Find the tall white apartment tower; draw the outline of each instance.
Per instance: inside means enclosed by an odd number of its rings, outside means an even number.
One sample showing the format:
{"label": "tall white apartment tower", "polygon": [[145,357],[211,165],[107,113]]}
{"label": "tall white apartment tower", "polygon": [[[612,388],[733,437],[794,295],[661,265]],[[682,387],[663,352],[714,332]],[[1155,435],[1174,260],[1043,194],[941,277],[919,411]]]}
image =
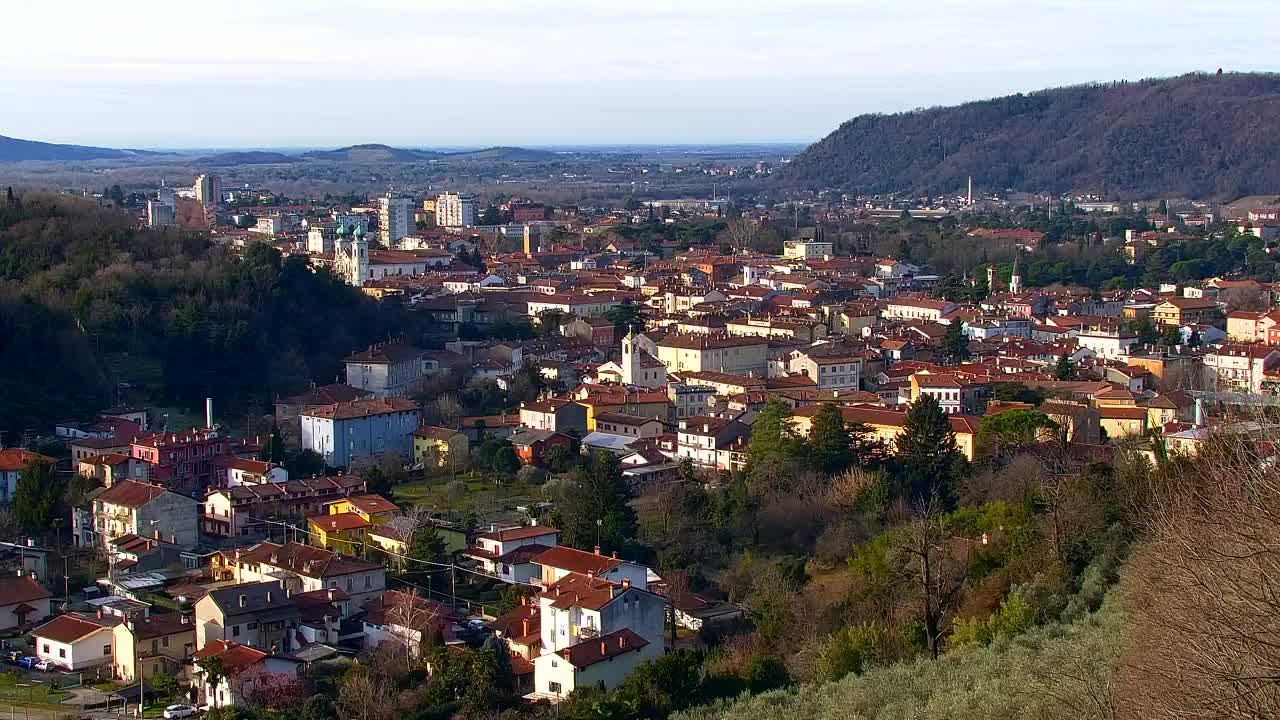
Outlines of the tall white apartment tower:
{"label": "tall white apartment tower", "polygon": [[413,210],[410,200],[405,197],[400,197],[388,192],[385,196],[379,199],[379,227],[380,239],[387,248],[393,247],[403,238],[409,235],[414,227]]}
{"label": "tall white apartment tower", "polygon": [[438,196],[436,203],[436,225],[444,227],[473,227],[476,223],[476,201],[474,196],[452,192],[447,192]]}
{"label": "tall white apartment tower", "polygon": [[222,186],[220,177],[216,175],[202,174],[195,179],[193,186],[193,192],[195,199],[205,207],[216,207],[221,198]]}

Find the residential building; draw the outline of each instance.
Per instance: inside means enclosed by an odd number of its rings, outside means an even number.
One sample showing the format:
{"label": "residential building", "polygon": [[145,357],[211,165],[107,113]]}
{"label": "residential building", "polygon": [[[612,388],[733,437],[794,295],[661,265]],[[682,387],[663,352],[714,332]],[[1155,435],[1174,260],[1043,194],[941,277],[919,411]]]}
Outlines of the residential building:
{"label": "residential building", "polygon": [[348,612],[355,612],[366,601],[381,594],[385,589],[385,569],[382,565],[308,545],[291,542],[281,543],[261,542],[247,549],[223,552],[219,555],[221,562],[219,576],[242,584],[284,582],[291,593],[312,593],[330,590],[341,591],[350,602]]}
{"label": "residential building", "polygon": [[548,586],[538,597],[540,629],[540,654],[535,660],[535,689],[529,697],[558,701],[579,687],[615,687],[645,661],[659,657],[664,647],[665,602],[662,598],[626,580],[616,581],[580,573],[570,573]]}
{"label": "residential building", "polygon": [[297,641],[298,630],[302,623],[302,612],[286,582],[278,579],[262,582],[251,582],[221,587],[211,591],[195,603],[196,645],[201,651],[217,641],[239,643],[263,650],[274,649],[285,654],[304,644]]}
{"label": "residential building", "polygon": [[744,445],[750,434],[750,426],[730,418],[703,416],[693,416],[680,421],[677,437],[677,458],[691,460],[695,466],[725,471],[740,469],[739,462],[735,462],[734,452],[745,453]]}
{"label": "residential building", "polygon": [[977,415],[979,402],[983,395],[986,385],[969,382],[957,375],[948,373],[935,373],[921,372],[913,374],[910,378],[911,388],[911,403],[923,395],[928,395],[935,399],[944,413],[949,414]]}
{"label": "residential building", "polygon": [[213,461],[215,484],[220,487],[236,487],[244,485],[255,485],[271,483],[285,483],[288,479],[288,472],[284,467],[267,462],[244,458],[233,455],[216,456]]}
{"label": "residential building", "polygon": [[1112,406],[1098,408],[1099,423],[1102,430],[1107,438],[1114,439],[1131,436],[1139,436],[1145,433],[1147,429],[1148,412],[1146,408]]}
{"label": "residential building", "polygon": [[580,438],[588,432],[587,407],[568,399],[553,398],[531,403],[521,403],[520,412],[520,422],[524,427],[534,430],[543,430],[562,433],[576,430]]}
{"label": "residential building", "polygon": [[475,196],[453,192],[446,192],[437,196],[435,207],[436,225],[443,227],[472,227],[476,225],[477,211],[477,204]]}
{"label": "residential building", "polygon": [[175,433],[152,433],[134,438],[130,446],[130,455],[148,464],[147,479],[153,482],[161,482],[173,490],[192,496],[203,496],[205,490],[215,482],[215,477],[213,460],[229,451],[227,439],[215,429],[198,429]]}
{"label": "residential building", "polygon": [[195,623],[192,615],[180,612],[171,612],[134,617],[113,627],[114,661],[114,680],[125,682],[136,682],[140,670],[141,678],[148,679],[159,673],[176,676],[182,674],[195,651]]}
{"label": "residential building", "polygon": [[414,431],[414,463],[428,468],[443,469],[453,471],[465,469],[469,462],[469,441],[466,435],[458,430],[435,426],[423,426]]}
{"label": "residential building", "polygon": [[56,459],[20,448],[0,449],[0,505],[6,506],[10,503],[17,486],[18,479],[23,469],[31,463],[36,462],[54,463]]}
{"label": "residential building", "polygon": [[881,316],[886,319],[921,320],[928,322],[936,322],[943,316],[955,310],[958,306],[954,303],[946,301],[923,299],[909,299],[902,298],[886,301]]}
{"label": "residential building", "polygon": [[[354,353],[345,359],[347,385],[378,398],[407,396],[419,391],[428,374],[426,358],[423,351],[401,342],[377,343],[366,350]],[[335,398],[334,402],[350,402],[355,399],[344,400]]]}
{"label": "residential building", "polygon": [[31,573],[24,569],[20,569],[0,577],[0,631],[13,631],[44,620],[50,615],[50,600],[51,594]]}
{"label": "residential building", "polygon": [[[270,692],[282,682],[290,682],[297,679],[303,667],[303,661],[289,656],[223,640],[216,640],[200,648],[194,655],[193,671],[195,683],[199,688],[200,706],[207,709],[242,706],[256,694]],[[215,685],[208,680],[202,662],[215,657],[221,660],[219,664],[224,674]]]}
{"label": "residential building", "polygon": [[571,455],[575,452],[575,440],[566,434],[550,430],[525,430],[512,435],[509,439],[518,457],[523,464],[541,467],[549,450],[555,447],[562,448]]}
{"label": "residential building", "polygon": [[1208,375],[1220,390],[1257,394],[1261,393],[1264,376],[1270,371],[1274,371],[1280,363],[1280,350],[1270,346],[1242,345],[1225,345],[1205,353],[1202,358],[1203,367]]}
{"label": "residential building", "polygon": [[196,177],[192,189],[195,200],[206,208],[216,208],[222,199],[222,184],[220,176],[208,174],[201,174]]}
{"label": "residential building", "polygon": [[363,606],[364,614],[362,619],[365,650],[374,650],[384,643],[401,651],[407,651],[411,658],[419,658],[427,641],[436,633],[445,640],[446,645],[457,644],[458,623],[462,618],[456,611],[446,605],[420,596],[415,593],[392,590],[379,597],[371,599]]}
{"label": "residential building", "polygon": [[633,586],[643,589],[648,587],[648,568],[641,564],[619,559],[616,552],[605,556],[597,546],[592,553],[565,546],[555,546],[533,558],[532,562],[540,567],[539,576],[534,582],[545,588],[550,586],[571,574],[590,576],[616,583],[628,582]]}
{"label": "residential building", "polygon": [[398,397],[387,397],[356,401],[306,409],[300,417],[302,447],[315,451],[324,457],[326,465],[333,467],[348,467],[353,463],[374,455],[391,454],[409,458],[413,451],[413,434],[419,425],[419,406],[414,402]]}
{"label": "residential building", "polygon": [[[905,427],[907,413],[873,406],[840,407],[840,411],[847,424],[859,424],[867,426],[878,440],[885,442],[891,451],[895,449],[897,437],[902,433]],[[975,443],[979,425],[979,418],[973,416],[953,414],[948,417],[958,450],[970,461],[974,459]],[[797,409],[792,415],[792,427],[798,435],[807,436],[811,428],[812,418],[818,409],[819,405],[809,405]]]}
{"label": "residential building", "polygon": [[81,671],[113,663],[113,626],[123,620],[119,617],[107,615],[97,617],[76,613],[56,617],[31,631],[31,637],[36,657],[68,671]]}
{"label": "residential building", "polygon": [[308,530],[321,547],[351,556],[361,556],[365,554],[364,545],[368,531],[373,527],[386,522],[399,514],[399,508],[381,496],[371,494],[349,497],[331,502],[327,505],[325,513],[308,518]]}
{"label": "residential building", "polygon": [[165,202],[158,199],[148,199],[146,207],[147,213],[147,226],[153,228],[171,226],[176,224],[176,207],[174,203]]}
{"label": "residential building", "polygon": [[1116,327],[1096,327],[1085,330],[1081,330],[1077,336],[1078,345],[1091,351],[1097,356],[1104,359],[1127,358],[1137,343],[1137,337],[1133,332]]}
{"label": "residential building", "polygon": [[[275,404],[275,421],[286,443],[296,443],[301,435],[300,414],[308,408],[369,398],[374,396],[374,392],[342,383],[315,387],[301,394],[277,400]],[[364,364],[357,362],[357,366]]]}
{"label": "residential building", "polygon": [[475,544],[467,548],[463,555],[477,561],[480,571],[509,583],[530,583],[541,578],[542,567],[533,563],[533,559],[545,551],[558,546],[559,530],[550,526],[532,525],[499,529],[495,527],[488,532],[476,536]]}
{"label": "residential building", "polygon": [[387,248],[392,248],[403,238],[411,234],[415,230],[412,202],[409,198],[395,195],[390,192],[378,199],[379,219],[379,231],[383,245]]}
{"label": "residential building", "polygon": [[657,357],[666,367],[668,372],[675,373],[690,371],[711,371],[765,377],[768,373],[768,341],[761,338],[721,335],[695,334],[671,334],[661,339],[657,344]]}
{"label": "residential building", "polygon": [[814,381],[817,389],[859,389],[864,358],[860,355],[846,354],[834,354],[802,353],[789,361],[789,371],[794,374],[799,374]]}
{"label": "residential building", "polygon": [[676,419],[704,415],[708,410],[709,402],[716,394],[715,388],[705,385],[701,385],[671,382],[667,387],[668,395],[675,409],[675,415]]}
{"label": "residential building", "polygon": [[329,501],[354,494],[363,494],[367,488],[365,481],[357,475],[340,475],[335,477],[310,478],[279,483],[268,483],[210,490],[205,499],[201,531],[207,534],[225,537],[247,537],[265,534],[279,527],[275,522],[301,524],[309,517],[320,513]]}
{"label": "residential building", "polygon": [[826,259],[834,254],[834,243],[816,240],[801,240],[785,241],[783,256],[788,259],[801,260]]}
{"label": "residential building", "polygon": [[1173,297],[1156,304],[1151,313],[1152,321],[1162,327],[1175,326],[1180,327],[1191,324],[1211,324],[1220,318],[1221,314],[1217,302],[1210,298],[1187,298]]}
{"label": "residential building", "polygon": [[124,480],[104,489],[92,499],[93,530],[97,540],[105,546],[113,539],[127,535],[163,539],[176,546],[187,548],[195,546],[199,538],[199,521],[200,503],[190,497],[172,492],[161,486],[132,480]]}

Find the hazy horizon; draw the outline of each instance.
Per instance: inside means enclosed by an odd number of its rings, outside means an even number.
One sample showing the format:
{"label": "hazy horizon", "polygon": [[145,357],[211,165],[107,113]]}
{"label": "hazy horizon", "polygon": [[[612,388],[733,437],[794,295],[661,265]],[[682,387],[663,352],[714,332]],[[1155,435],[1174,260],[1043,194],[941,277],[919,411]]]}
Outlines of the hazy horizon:
{"label": "hazy horizon", "polygon": [[120,12],[117,6],[75,1],[21,5],[5,12],[15,32],[0,49],[6,110],[0,135],[47,142],[149,149],[331,148],[366,142],[411,147],[757,144],[803,144],[817,140],[854,115],[947,105],[1058,86],[1217,70],[1258,71],[1280,45],[1280,10],[1257,0],[1215,2],[942,0],[872,3],[859,0],[798,0],[780,8],[777,3],[657,0],[641,8],[568,0],[535,3],[477,0],[463,9],[397,0],[369,0],[355,12],[336,4],[281,0],[268,6],[236,0],[218,5],[146,6],[146,12]]}

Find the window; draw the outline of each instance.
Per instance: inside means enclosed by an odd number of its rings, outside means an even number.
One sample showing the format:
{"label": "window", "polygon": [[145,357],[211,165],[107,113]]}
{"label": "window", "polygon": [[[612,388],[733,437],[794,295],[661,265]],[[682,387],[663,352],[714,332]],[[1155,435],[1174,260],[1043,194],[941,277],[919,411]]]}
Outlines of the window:
{"label": "window", "polygon": [[158,653],[158,640],[153,639],[151,645],[151,652],[153,655]]}
{"label": "window", "polygon": [[112,646],[109,644],[103,646],[102,654],[105,656],[110,656],[112,653]]}
{"label": "window", "polygon": [[364,580],[365,582],[365,588],[367,589],[371,588],[372,585],[371,576],[365,576]]}
{"label": "window", "polygon": [[170,643],[170,637],[166,636],[161,639],[161,644],[163,648],[168,648]]}
{"label": "window", "polygon": [[240,637],[240,626],[235,624],[232,628],[232,633],[233,637]]}
{"label": "window", "polygon": [[42,645],[42,653],[47,654],[50,652],[50,645],[46,643],[45,643],[43,644]]}
{"label": "window", "polygon": [[558,661],[553,659],[551,662],[551,665],[553,668],[558,667]]}
{"label": "window", "polygon": [[247,630],[253,630],[257,629],[259,623],[255,622],[251,622],[246,625]]}
{"label": "window", "polygon": [[58,655],[61,659],[66,657],[66,649],[64,648],[59,648]]}

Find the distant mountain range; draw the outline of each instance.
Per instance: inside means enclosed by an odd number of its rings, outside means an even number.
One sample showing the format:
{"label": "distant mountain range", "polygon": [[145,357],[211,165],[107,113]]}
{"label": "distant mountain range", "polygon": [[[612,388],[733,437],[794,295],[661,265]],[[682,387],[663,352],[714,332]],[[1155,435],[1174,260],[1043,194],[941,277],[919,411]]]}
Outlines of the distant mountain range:
{"label": "distant mountain range", "polygon": [[879,192],[903,190],[938,193],[963,191],[971,175],[977,188],[1099,192],[1109,197],[1131,198],[1167,195],[1222,199],[1280,191],[1280,74],[1194,74],[1165,79],[1058,88],[947,107],[888,115],[875,114],[856,117],[804,151],[778,173],[783,182],[798,186]]}
{"label": "distant mountain range", "polygon": [[148,151],[124,149],[115,149],[77,145],[48,143],[0,136],[0,162],[37,161],[79,161],[103,159],[134,159],[148,157],[160,157],[167,154]]}

